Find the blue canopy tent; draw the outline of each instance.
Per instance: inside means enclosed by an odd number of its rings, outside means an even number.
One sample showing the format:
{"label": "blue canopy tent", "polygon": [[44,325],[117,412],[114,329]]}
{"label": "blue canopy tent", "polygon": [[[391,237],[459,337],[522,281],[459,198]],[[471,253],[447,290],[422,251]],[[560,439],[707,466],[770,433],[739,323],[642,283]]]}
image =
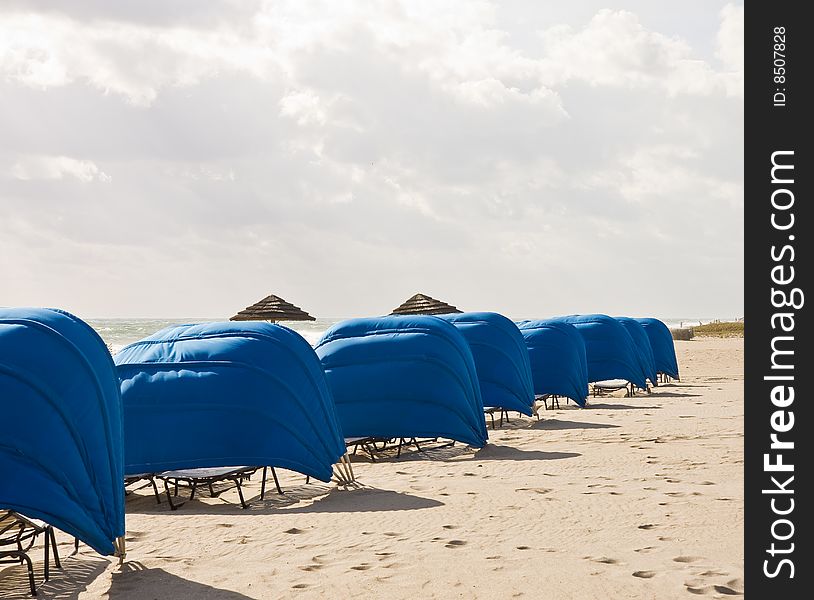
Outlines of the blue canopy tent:
{"label": "blue canopy tent", "polygon": [[589,382],[623,379],[645,390],[647,374],[640,365],[634,341],[622,325],[610,316],[600,314],[561,316],[556,319],[575,326],[585,341],[588,378]]}
{"label": "blue canopy tent", "polygon": [[529,357],[523,337],[516,325],[512,321],[500,314],[491,312],[470,312],[454,314],[439,315],[439,317],[453,324],[466,340],[472,353],[480,386],[483,405],[518,411],[528,416],[533,415],[534,393]]}
{"label": "blue canopy tent", "polygon": [[119,375],[125,416],[125,474],[130,475],[171,470],[242,465],[283,467],[326,481],[330,481],[333,465],[345,454],[345,446],[328,387],[319,362],[311,347],[300,335],[283,326],[260,322],[218,322],[169,327],[124,348],[115,357]]}
{"label": "blue canopy tent", "polygon": [[626,330],[633,340],[636,348],[639,361],[642,368],[651,382],[654,386],[658,385],[657,371],[655,365],[655,360],[650,341],[642,325],[635,319],[627,317],[616,317],[616,319]]}
{"label": "blue canopy tent", "polygon": [[649,339],[654,356],[655,366],[657,373],[663,373],[672,378],[679,379],[679,372],[672,335],[668,327],[660,320],[653,318],[642,318],[636,319],[642,326]]}
{"label": "blue canopy tent", "polygon": [[91,327],[71,314],[55,309],[25,308],[0,308],[0,407],[3,424],[0,435],[0,507],[10,509],[30,518],[40,519],[77,538],[103,554],[123,553],[124,513],[122,419],[121,402],[115,368],[105,344]]}
{"label": "blue canopy tent", "polygon": [[545,395],[551,394],[569,398],[584,408],[588,391],[588,378],[585,343],[581,335],[573,325],[557,320],[528,320],[517,323],[525,343],[530,361],[533,378],[534,394]]}
{"label": "blue canopy tent", "polygon": [[339,419],[345,436],[390,438],[445,437],[479,447],[486,445],[487,434],[479,383],[472,354],[466,340],[453,325],[437,317],[418,315],[352,319],[336,324],[326,332],[315,348],[320,359],[333,394]]}

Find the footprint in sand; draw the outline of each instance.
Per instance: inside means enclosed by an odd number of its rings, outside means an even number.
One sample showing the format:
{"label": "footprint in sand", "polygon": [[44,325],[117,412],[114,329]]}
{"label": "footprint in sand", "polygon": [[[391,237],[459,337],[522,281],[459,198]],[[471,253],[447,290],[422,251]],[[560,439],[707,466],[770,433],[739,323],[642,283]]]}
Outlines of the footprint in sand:
{"label": "footprint in sand", "polygon": [[454,548],[463,546],[467,544],[468,542],[464,540],[449,540],[445,546],[447,548]]}
{"label": "footprint in sand", "polygon": [[594,561],[599,563],[615,565],[618,564],[622,564],[620,563],[622,562],[617,559],[606,557],[601,557],[597,558],[592,558],[590,559]]}
{"label": "footprint in sand", "polygon": [[383,558],[378,559],[380,560],[384,560],[384,556],[385,557],[391,556],[395,553],[391,552],[376,552],[375,555]]}
{"label": "footprint in sand", "polygon": [[489,560],[493,560],[500,559],[503,557],[500,555],[496,555],[492,556],[487,556],[486,559]]}
{"label": "footprint in sand", "polygon": [[284,533],[291,534],[300,534],[305,533],[305,531],[294,527],[284,531]]}
{"label": "footprint in sand", "polygon": [[636,571],[631,574],[635,577],[647,579],[652,578],[656,575],[656,572],[647,570],[643,570],[639,571]]}
{"label": "footprint in sand", "polygon": [[302,570],[307,572],[311,572],[316,571],[324,567],[324,565],[320,564],[313,564],[309,565],[299,566],[298,568]]}
{"label": "footprint in sand", "polygon": [[638,528],[644,530],[650,530],[658,526],[655,524],[642,524],[644,525],[639,525]]}
{"label": "footprint in sand", "polygon": [[685,584],[687,591],[693,594],[699,595],[703,595],[712,592],[713,588],[710,586],[688,586]]}
{"label": "footprint in sand", "polygon": [[724,572],[715,570],[708,570],[698,574],[703,577],[720,576],[725,576],[729,574],[728,572]]}
{"label": "footprint in sand", "polygon": [[536,487],[538,488],[516,488],[515,491],[526,491],[533,492],[537,494],[542,494],[540,495],[546,494],[552,491],[551,489],[547,488],[542,488]]}
{"label": "footprint in sand", "polygon": [[308,586],[308,584],[306,583],[299,583],[292,586],[292,589],[306,589]]}
{"label": "footprint in sand", "polygon": [[702,557],[692,556],[680,556],[673,558],[673,562],[684,563],[689,563],[698,561],[703,559]]}
{"label": "footprint in sand", "polygon": [[673,538],[665,536],[661,536],[657,539],[660,541],[666,542],[673,541]]}
{"label": "footprint in sand", "polygon": [[699,485],[716,485],[716,483],[711,481],[706,480],[702,482],[701,481]]}
{"label": "footprint in sand", "polygon": [[401,533],[393,532],[384,532],[383,535],[390,537],[396,537],[402,535]]}
{"label": "footprint in sand", "polygon": [[443,528],[449,530],[456,529],[460,526],[455,525],[451,525],[447,524],[442,526]]}
{"label": "footprint in sand", "polygon": [[714,588],[718,593],[729,595],[744,595],[744,581],[740,578],[736,578],[729,581],[724,585],[715,585]]}
{"label": "footprint in sand", "polygon": [[515,548],[518,550],[528,550],[532,549],[528,546],[522,545]]}
{"label": "footprint in sand", "polygon": [[640,553],[648,553],[655,549],[655,547],[649,546],[647,547],[640,548],[638,549],[634,549],[635,552]]}
{"label": "footprint in sand", "polygon": [[351,567],[352,570],[361,571],[369,570],[371,567],[369,564],[365,563]]}

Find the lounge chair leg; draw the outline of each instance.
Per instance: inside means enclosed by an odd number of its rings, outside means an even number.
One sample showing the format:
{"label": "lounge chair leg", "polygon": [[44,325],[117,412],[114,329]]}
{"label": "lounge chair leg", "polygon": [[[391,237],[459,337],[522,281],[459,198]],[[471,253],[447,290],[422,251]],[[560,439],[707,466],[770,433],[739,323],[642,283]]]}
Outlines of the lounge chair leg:
{"label": "lounge chair leg", "polygon": [[[164,483],[165,490],[168,500],[169,505],[171,510],[177,510],[178,506],[174,505],[172,500],[172,496],[167,482],[165,478]],[[177,480],[175,485],[176,495],[177,493]]]}
{"label": "lounge chair leg", "polygon": [[151,476],[149,479],[154,491],[154,493],[157,504],[161,504],[160,495],[157,486],[155,482],[155,478]]}
{"label": "lounge chair leg", "polygon": [[74,555],[78,553],[79,551],[79,539],[75,537],[74,542],[74,551],[73,553]]}
{"label": "lounge chair leg", "polygon": [[371,450],[368,446],[367,449],[371,459],[371,462],[376,462],[375,450],[376,450],[375,444],[373,444],[373,450]]}
{"label": "lounge chair leg", "polygon": [[283,490],[282,490],[274,467],[271,467],[271,471],[275,484],[277,490],[280,495],[284,495],[284,494]]}
{"label": "lounge chair leg", "polygon": [[404,438],[399,438],[399,441],[397,449],[397,458],[400,457],[401,450],[403,441],[404,441]]}
{"label": "lounge chair leg", "polygon": [[48,535],[50,535],[52,550],[53,548],[53,554],[54,562],[56,567],[62,569],[61,564],[59,556],[53,527],[49,526],[48,531]]}
{"label": "lounge chair leg", "polygon": [[306,475],[306,482],[304,483],[309,484],[310,482],[310,475]]}
{"label": "lounge chair leg", "polygon": [[242,487],[239,478],[235,478],[235,482],[239,496],[242,508],[247,510],[248,506],[245,502],[244,497],[242,491]]}
{"label": "lounge chair leg", "polygon": [[261,490],[260,499],[264,501],[266,483],[268,467],[264,465],[263,469],[263,473],[261,485]]}
{"label": "lounge chair leg", "polygon": [[19,550],[17,551],[11,551],[6,554],[6,557],[19,559],[21,566],[25,561],[28,571],[28,576],[31,594],[33,596],[37,596],[32,562],[29,556],[24,552]]}
{"label": "lounge chair leg", "polygon": [[50,551],[50,539],[46,528],[44,544],[44,580],[47,581],[49,580],[49,573]]}

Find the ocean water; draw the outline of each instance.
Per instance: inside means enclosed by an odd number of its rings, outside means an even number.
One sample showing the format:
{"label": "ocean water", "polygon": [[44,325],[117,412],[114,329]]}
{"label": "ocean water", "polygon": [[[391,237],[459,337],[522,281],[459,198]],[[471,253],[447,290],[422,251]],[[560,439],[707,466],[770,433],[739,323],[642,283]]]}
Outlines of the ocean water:
{"label": "ocean water", "polygon": [[[170,319],[111,318],[101,319],[85,319],[99,334],[114,354],[129,344],[137,341],[167,327],[176,325],[217,321],[223,319],[186,319],[182,318]],[[282,324],[299,333],[313,346],[330,326],[343,319],[337,318],[333,319],[318,319],[316,321],[288,322]]]}
{"label": "ocean water", "polygon": [[[86,321],[97,331],[114,354],[125,346],[150,335],[168,326],[192,323],[198,323],[221,320],[219,319],[187,319],[181,318],[171,319],[116,318],[98,319],[91,318]],[[287,322],[283,324],[299,333],[313,346],[332,325],[344,319],[341,318],[323,318],[315,321],[293,322]],[[694,326],[716,320],[712,318],[680,318],[669,317],[660,319],[669,327]],[[734,320],[734,318],[720,318],[720,320]]]}

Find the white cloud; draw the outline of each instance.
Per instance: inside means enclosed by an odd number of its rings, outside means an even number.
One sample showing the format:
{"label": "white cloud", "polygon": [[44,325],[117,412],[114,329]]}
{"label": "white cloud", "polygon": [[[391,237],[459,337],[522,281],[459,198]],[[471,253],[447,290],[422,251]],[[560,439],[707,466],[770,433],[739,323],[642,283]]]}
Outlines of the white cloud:
{"label": "white cloud", "polygon": [[721,11],[721,25],[717,35],[717,56],[729,71],[726,75],[729,93],[742,97],[744,81],[744,5],[727,4]]}
{"label": "white cloud", "polygon": [[597,13],[582,30],[576,30],[568,26],[555,26],[541,32],[546,51],[540,65],[543,83],[555,86],[574,79],[585,81],[591,85],[618,86],[642,89],[658,87],[672,94],[714,94],[723,84],[721,77],[706,62],[694,56],[692,48],[683,40],[647,30],[635,14],[626,11],[603,9]]}
{"label": "white cloud", "polygon": [[[0,209],[14,217],[0,222],[0,269],[25,256],[25,270],[45,274],[36,283],[22,274],[12,290],[1,290],[6,303],[65,305],[83,313],[109,314],[111,293],[121,314],[182,314],[190,293],[207,300],[198,310],[201,316],[229,315],[255,297],[274,290],[324,315],[385,311],[419,288],[468,308],[491,308],[528,316],[585,310],[683,315],[741,312],[742,220],[742,6],[695,5],[685,22],[698,22],[704,40],[657,30],[642,11],[599,10],[590,15],[561,5],[556,14],[572,14],[568,23],[538,17],[547,11],[484,1],[280,1],[238,5],[207,3],[206,15],[152,5],[140,12],[105,3],[73,9],[44,0],[50,9],[0,11]],[[592,291],[621,272],[691,272],[708,295],[635,278],[618,293],[600,300]],[[91,264],[95,279],[76,285],[70,262]],[[553,285],[560,291],[541,308],[539,297]],[[168,290],[144,304],[145,290]],[[520,22],[528,34],[521,48],[516,33]]]}
{"label": "white cloud", "polygon": [[108,182],[112,181],[112,177],[100,170],[93,161],[80,160],[65,156],[29,156],[19,158],[10,168],[10,174],[12,178],[20,180],[58,180],[68,177],[72,177],[86,184],[93,181]]}

